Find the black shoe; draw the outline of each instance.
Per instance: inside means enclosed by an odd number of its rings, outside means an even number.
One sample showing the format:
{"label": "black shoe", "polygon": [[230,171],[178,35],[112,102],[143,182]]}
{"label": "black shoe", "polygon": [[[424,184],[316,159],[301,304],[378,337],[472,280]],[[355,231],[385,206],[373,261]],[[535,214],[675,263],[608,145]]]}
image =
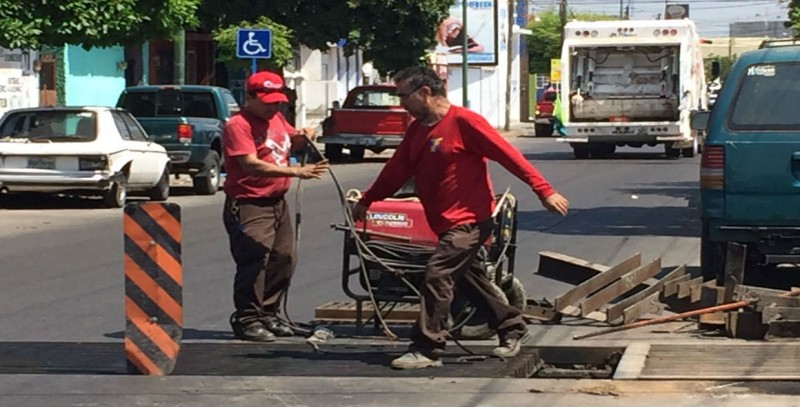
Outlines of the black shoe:
{"label": "black shoe", "polygon": [[278,337],[288,337],[294,335],[294,331],[288,326],[280,320],[275,317],[269,317],[262,319],[265,329]]}
{"label": "black shoe", "polygon": [[265,328],[262,322],[257,320],[249,321],[246,324],[232,315],[230,321],[234,334],[237,339],[258,342],[271,342],[276,340],[276,336],[266,329]]}

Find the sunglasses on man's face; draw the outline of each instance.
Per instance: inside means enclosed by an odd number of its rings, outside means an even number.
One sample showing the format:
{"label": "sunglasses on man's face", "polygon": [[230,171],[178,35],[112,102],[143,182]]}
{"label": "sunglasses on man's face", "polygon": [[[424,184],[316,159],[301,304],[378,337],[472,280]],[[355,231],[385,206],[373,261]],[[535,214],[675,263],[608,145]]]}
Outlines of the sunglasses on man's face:
{"label": "sunglasses on man's face", "polygon": [[410,96],[418,91],[423,87],[426,85],[420,85],[412,91],[408,93],[404,93],[398,92],[396,93],[399,98],[404,99]]}

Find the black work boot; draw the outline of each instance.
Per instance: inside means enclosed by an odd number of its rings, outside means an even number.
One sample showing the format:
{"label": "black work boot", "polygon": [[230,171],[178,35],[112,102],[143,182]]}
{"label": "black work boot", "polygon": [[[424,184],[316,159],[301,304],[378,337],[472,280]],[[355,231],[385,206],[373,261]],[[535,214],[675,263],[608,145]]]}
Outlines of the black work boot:
{"label": "black work boot", "polygon": [[230,321],[234,334],[237,339],[258,342],[270,342],[275,341],[276,338],[274,334],[267,330],[262,322],[256,318],[237,318],[235,313],[231,316]]}
{"label": "black work boot", "polygon": [[294,335],[294,332],[290,327],[274,316],[268,316],[261,319],[265,328],[270,332],[276,336],[281,337],[288,337]]}

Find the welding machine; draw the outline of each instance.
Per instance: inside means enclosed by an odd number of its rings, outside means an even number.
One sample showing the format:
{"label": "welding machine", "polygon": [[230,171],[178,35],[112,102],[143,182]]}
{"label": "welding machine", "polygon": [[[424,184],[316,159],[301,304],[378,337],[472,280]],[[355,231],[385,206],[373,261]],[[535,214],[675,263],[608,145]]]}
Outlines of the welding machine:
{"label": "welding machine", "polygon": [[[418,289],[422,283],[427,262],[438,244],[438,238],[427,223],[422,205],[412,192],[402,191],[391,198],[375,202],[371,205],[365,221],[356,222],[353,229],[338,225],[337,229],[344,231],[344,242],[342,270],[342,287],[345,293],[356,302],[356,328],[359,332],[365,322],[363,316],[363,302],[371,302],[380,306],[380,312],[388,314],[395,305],[406,303],[420,303]],[[523,310],[526,303],[526,293],[520,281],[514,277],[517,226],[516,222],[517,202],[513,195],[507,192],[495,197],[497,207],[493,217],[495,226],[491,236],[479,252],[483,271],[492,283],[499,298]],[[487,316],[461,296],[456,288],[448,325],[450,334],[459,339],[487,339],[496,333],[488,327]],[[355,194],[351,201],[355,201],[361,193],[351,190],[348,195]]]}

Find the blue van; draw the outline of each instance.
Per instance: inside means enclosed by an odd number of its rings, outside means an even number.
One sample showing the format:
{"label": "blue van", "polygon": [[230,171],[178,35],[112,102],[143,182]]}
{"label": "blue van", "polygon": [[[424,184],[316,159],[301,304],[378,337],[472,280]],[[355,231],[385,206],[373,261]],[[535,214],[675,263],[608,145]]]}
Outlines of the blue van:
{"label": "blue van", "polygon": [[719,283],[724,279],[726,248],[729,241],[746,245],[745,274],[764,272],[782,263],[800,263],[800,42],[785,40],[763,43],[760,49],[743,53],[732,66],[712,110],[693,112],[692,128],[706,133],[700,171],[702,233],[701,238],[701,265],[703,276],[708,280],[716,278]]}

